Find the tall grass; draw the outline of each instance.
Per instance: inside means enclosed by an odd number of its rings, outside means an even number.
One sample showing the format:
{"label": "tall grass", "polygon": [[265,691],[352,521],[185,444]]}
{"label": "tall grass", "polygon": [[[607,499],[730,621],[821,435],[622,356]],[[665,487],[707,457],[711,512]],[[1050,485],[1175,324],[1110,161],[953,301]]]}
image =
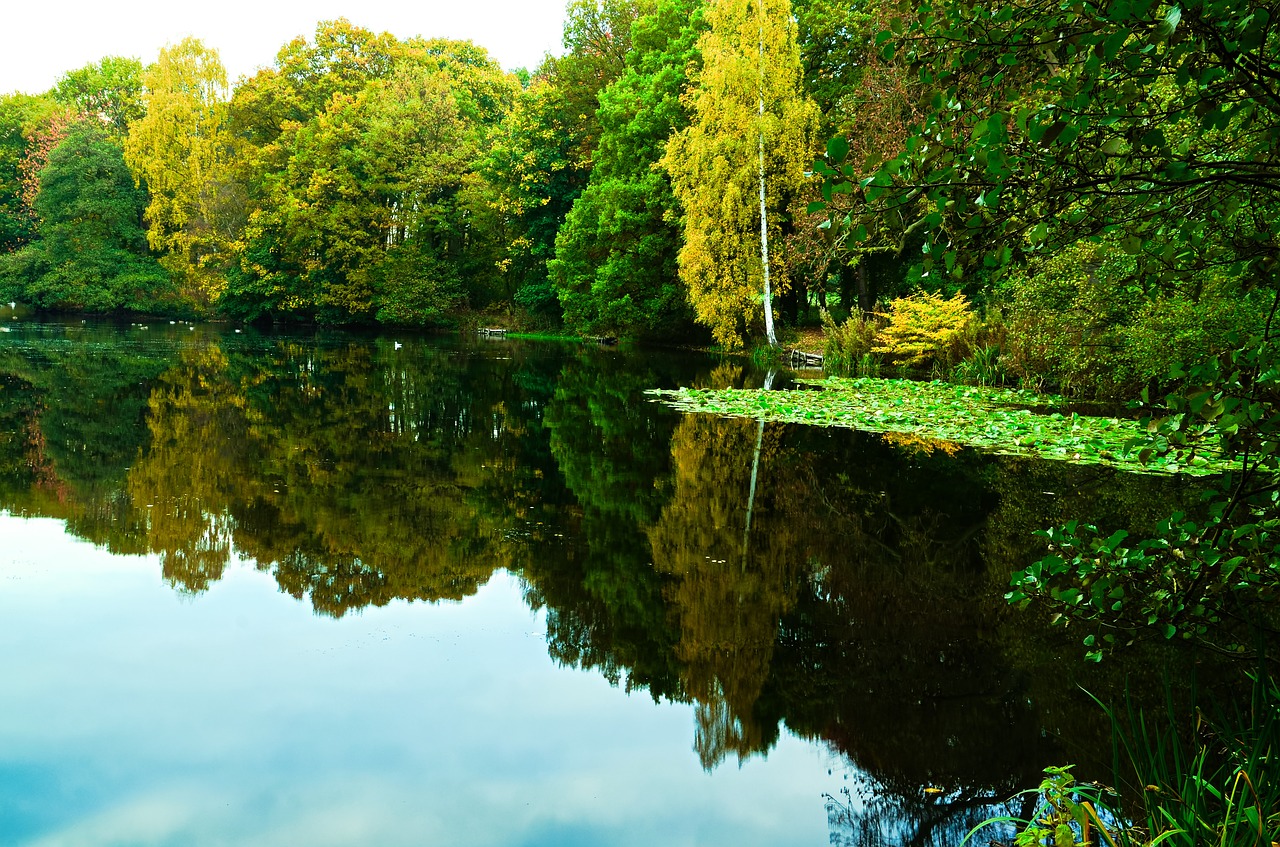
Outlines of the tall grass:
{"label": "tall grass", "polygon": [[[1208,712],[1197,710],[1192,717],[1179,721],[1170,691],[1163,716],[1149,716],[1126,698],[1123,710],[1104,707],[1111,720],[1117,781],[1126,797],[1139,799],[1140,816],[1129,828],[1141,837],[1137,844],[1162,844],[1171,847],[1268,847],[1280,838],[1280,683],[1261,668],[1250,675],[1251,693],[1247,703],[1214,701]],[[1127,773],[1129,782],[1119,781]]]}
{"label": "tall grass", "polygon": [[1169,689],[1163,713],[1144,713],[1127,695],[1122,708],[1113,708],[1097,701],[1111,720],[1117,792],[1076,782],[1067,767],[1046,769],[1046,777],[1039,787],[1024,793],[1037,796],[1035,811],[1028,819],[997,818],[986,821],[967,836],[966,843],[988,827],[1013,822],[1019,826],[1016,847],[1063,847],[1106,844],[1110,847],[1276,847],[1280,842],[1280,684],[1262,668],[1249,676],[1252,691],[1247,703],[1216,701],[1207,712],[1197,708],[1188,719],[1176,707]]}
{"label": "tall grass", "polygon": [[837,324],[830,314],[824,310],[821,315],[825,336],[823,359],[824,368],[828,374],[845,376],[854,375],[869,375],[864,372],[875,368],[878,374],[878,359],[872,351],[881,324],[875,315],[867,316],[856,312],[842,323]]}

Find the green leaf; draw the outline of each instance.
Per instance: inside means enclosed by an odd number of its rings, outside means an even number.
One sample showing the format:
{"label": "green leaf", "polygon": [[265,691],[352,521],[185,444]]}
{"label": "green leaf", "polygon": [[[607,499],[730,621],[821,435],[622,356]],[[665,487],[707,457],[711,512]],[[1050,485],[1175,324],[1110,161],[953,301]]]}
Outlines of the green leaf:
{"label": "green leaf", "polygon": [[1157,28],[1157,33],[1160,38],[1166,39],[1173,35],[1182,18],[1182,12],[1179,6],[1173,5],[1166,12],[1163,18]]}

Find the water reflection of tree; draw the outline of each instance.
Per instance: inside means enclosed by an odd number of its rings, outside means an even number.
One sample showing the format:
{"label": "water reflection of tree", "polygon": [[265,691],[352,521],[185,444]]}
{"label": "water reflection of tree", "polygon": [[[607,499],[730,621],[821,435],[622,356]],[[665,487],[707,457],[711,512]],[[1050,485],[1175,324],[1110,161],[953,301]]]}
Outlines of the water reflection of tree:
{"label": "water reflection of tree", "polygon": [[742,758],[767,748],[776,737],[776,728],[755,719],[754,710],[769,674],[780,619],[792,608],[816,528],[794,498],[794,465],[801,457],[787,454],[776,429],[767,431],[760,453],[758,492],[750,507],[751,533],[747,533],[753,457],[757,441],[757,426],[752,421],[725,421],[690,415],[681,421],[670,442],[676,478],[671,499],[648,534],[656,570],[675,578],[667,595],[680,622],[680,639],[674,650],[683,667],[685,688],[696,701],[696,747],[704,766],[711,767],[732,753]]}
{"label": "water reflection of tree", "polygon": [[920,835],[919,844],[941,843],[1038,772],[1052,752],[1026,694],[1026,677],[1006,662],[999,635],[1006,612],[981,558],[982,532],[997,502],[980,459],[902,451],[877,438],[794,427],[765,428],[755,499],[749,494],[757,425],[693,415],[682,420],[672,439],[674,473],[671,500],[649,532],[656,567],[675,580],[667,594],[681,625],[676,654],[696,711],[695,748],[708,768],[732,753],[741,758],[769,749],[784,723],[798,735],[823,740],[869,778],[873,791],[860,810],[858,827],[887,833],[879,843]]}
{"label": "water reflection of tree", "polygon": [[182,362],[157,383],[151,402],[152,444],[129,476],[133,501],[153,504],[148,543],[164,556],[166,577],[190,590],[201,590],[219,576],[234,550],[272,571],[283,589],[330,615],[398,599],[459,599],[476,591],[502,562],[505,532],[477,501],[489,480],[509,480],[512,434],[526,423],[507,419],[504,404],[521,405],[501,380],[474,380],[492,391],[478,391],[454,358],[446,356],[398,356],[394,345],[347,344],[329,347],[284,342],[248,361],[226,356],[215,344],[184,355]]}
{"label": "water reflection of tree", "polygon": [[671,380],[648,359],[633,360],[615,355],[583,354],[570,359],[559,374],[544,419],[552,455],[569,492],[574,496],[573,524],[555,551],[539,547],[523,569],[534,601],[547,608],[548,649],[556,660],[578,667],[591,668],[630,690],[645,688],[655,697],[685,699],[673,647],[677,638],[675,622],[663,595],[669,579],[654,569],[644,527],[655,520],[669,494],[665,486],[670,473],[670,437],[677,417],[645,401],[643,391]]}
{"label": "water reflection of tree", "polygon": [[[1006,795],[966,792],[926,795],[922,792],[918,798],[903,798],[881,789],[873,778],[857,774],[852,788],[846,786],[838,795],[827,795],[826,808],[831,847],[957,847],[979,825],[998,817],[1029,817],[1034,809],[1027,801],[1009,800]],[[1009,828],[996,825],[986,830],[984,844],[993,837],[1014,835]]]}
{"label": "water reflection of tree", "polygon": [[5,475],[4,506],[16,511],[61,518],[72,533],[123,554],[143,552],[141,517],[132,511],[122,489],[130,465],[147,439],[145,419],[149,383],[172,363],[175,352],[165,348],[145,351],[120,342],[120,333],[113,327],[64,326],[52,324],[38,328],[35,343],[22,342],[0,348],[0,374],[12,389],[6,401],[22,408],[22,421],[11,417],[4,426],[6,463],[19,473]]}
{"label": "water reflection of tree", "polygon": [[228,359],[215,343],[204,343],[184,349],[177,366],[167,371],[154,383],[148,403],[149,447],[130,470],[126,489],[136,509],[145,510],[148,548],[161,556],[164,579],[189,592],[203,591],[222,577],[231,555],[234,526],[228,509],[231,503],[245,498],[257,480],[246,474],[256,453],[257,442],[250,435],[243,395],[228,373]]}
{"label": "water reflection of tree", "polygon": [[[986,802],[1032,780],[1045,763],[1064,760],[1043,727],[1085,739],[1102,737],[1095,712],[1062,675],[1042,672],[1062,646],[1007,610],[1000,598],[1009,571],[1035,553],[1032,531],[1060,512],[1128,523],[1151,510],[1151,481],[1016,459],[991,460],[853,433],[679,415],[643,401],[643,388],[673,385],[676,372],[587,350],[531,355],[516,343],[503,346],[513,361],[437,347],[340,339],[336,342],[273,341],[254,351],[207,339],[144,371],[137,352],[103,346],[102,364],[68,364],[71,376],[44,372],[62,365],[54,354],[0,363],[0,480],[7,507],[71,518],[88,538],[163,555],[165,577],[188,591],[207,589],[237,552],[271,571],[282,588],[332,616],[370,604],[465,597],[501,566],[523,574],[528,602],[547,611],[549,651],[558,661],[598,671],[617,684],[695,705],[695,747],[704,766],[766,752],[785,728],[831,747],[867,780],[844,832],[857,843],[945,843]],[[680,382],[739,385],[748,377],[739,365],[680,372]],[[92,450],[71,449],[101,429],[103,442]],[[84,467],[87,456],[109,467]]]}

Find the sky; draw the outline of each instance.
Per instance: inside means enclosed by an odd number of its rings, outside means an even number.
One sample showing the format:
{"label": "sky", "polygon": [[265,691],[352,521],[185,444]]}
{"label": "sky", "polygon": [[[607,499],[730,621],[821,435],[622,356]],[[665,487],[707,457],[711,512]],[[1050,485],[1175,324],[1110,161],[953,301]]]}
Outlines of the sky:
{"label": "sky", "polygon": [[505,69],[535,68],[546,52],[560,53],[565,0],[218,0],[212,3],[168,0],[63,0],[22,0],[7,4],[0,25],[0,92],[40,93],[51,88],[60,75],[110,55],[134,57],[150,64],[163,46],[193,35],[219,52],[232,82],[272,63],[279,48],[298,35],[313,36],[317,21],[345,17],[358,26],[404,38],[415,36],[468,39],[486,48]]}

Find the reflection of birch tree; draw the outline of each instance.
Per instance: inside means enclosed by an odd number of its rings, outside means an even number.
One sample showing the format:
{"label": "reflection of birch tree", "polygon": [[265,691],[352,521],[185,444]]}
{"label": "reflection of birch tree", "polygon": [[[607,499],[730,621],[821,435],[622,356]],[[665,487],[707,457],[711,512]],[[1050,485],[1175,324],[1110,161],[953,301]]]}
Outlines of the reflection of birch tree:
{"label": "reflection of birch tree", "polygon": [[150,445],[129,471],[127,489],[136,509],[145,510],[147,547],[161,556],[164,576],[170,583],[192,593],[204,590],[221,578],[232,552],[231,502],[252,496],[244,487],[254,485],[247,454],[250,448],[245,402],[239,390],[227,379],[227,358],[217,344],[203,344],[184,351],[178,366],[163,374],[151,392],[147,423],[151,438]]}
{"label": "reflection of birch tree", "polygon": [[789,483],[799,458],[790,454],[783,460],[779,435],[752,422],[688,416],[682,420],[671,441],[676,476],[671,500],[649,533],[656,569],[676,578],[669,597],[680,620],[680,639],[675,651],[684,669],[687,690],[696,702],[697,731],[695,745],[704,766],[712,767],[732,752],[742,758],[768,747],[776,735],[776,723],[766,724],[755,719],[756,706],[769,675],[780,619],[792,608],[805,564],[806,539],[812,537]]}

